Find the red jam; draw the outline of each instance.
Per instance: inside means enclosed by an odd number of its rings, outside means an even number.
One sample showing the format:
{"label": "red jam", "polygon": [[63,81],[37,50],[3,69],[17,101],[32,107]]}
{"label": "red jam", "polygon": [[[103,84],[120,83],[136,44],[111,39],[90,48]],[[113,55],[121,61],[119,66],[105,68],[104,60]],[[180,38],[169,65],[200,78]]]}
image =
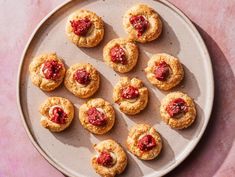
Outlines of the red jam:
{"label": "red jam", "polygon": [[147,29],[149,25],[149,22],[143,17],[145,16],[139,15],[135,15],[137,16],[132,16],[129,21],[130,21],[130,22],[137,31],[138,33],[138,37],[142,36],[142,35]]}
{"label": "red jam", "polygon": [[71,25],[73,29],[73,31],[76,35],[81,36],[85,36],[89,30],[92,25],[92,22],[87,18],[83,19],[70,21]]}
{"label": "red jam", "polygon": [[150,135],[146,135],[139,140],[137,145],[140,150],[144,151],[148,151],[152,149],[156,146],[156,142],[154,138]]}
{"label": "red jam", "polygon": [[75,80],[79,83],[83,85],[87,85],[89,84],[91,80],[90,75],[85,69],[81,69],[77,70],[74,74],[74,76],[73,76]]}
{"label": "red jam", "polygon": [[113,165],[113,159],[109,152],[106,152],[105,151],[101,152],[101,153],[97,159],[97,163],[103,166],[108,167],[112,167]]}
{"label": "red jam", "polygon": [[157,79],[161,81],[166,81],[170,73],[170,69],[168,64],[164,61],[162,61],[157,65],[156,66],[156,67],[154,71],[155,77]]}
{"label": "red jam", "polygon": [[120,46],[118,45],[114,46],[110,51],[111,61],[115,63],[120,63],[124,65],[127,64],[127,60],[124,49]]}
{"label": "red jam", "polygon": [[128,86],[128,87],[122,89],[121,96],[126,99],[134,99],[138,97],[139,96],[139,92],[138,89],[132,86]]}
{"label": "red jam", "polygon": [[186,113],[188,110],[188,108],[185,101],[183,99],[179,98],[172,100],[168,105],[166,108],[166,110],[171,117],[174,117],[182,113]]}
{"label": "red jam", "polygon": [[52,111],[52,116],[51,121],[52,121],[58,124],[65,124],[66,122],[67,115],[62,108],[58,107],[54,107]]}
{"label": "red jam", "polygon": [[60,78],[60,70],[62,69],[63,65],[59,63],[57,62],[59,61],[53,60],[49,60],[45,62],[42,69],[42,73],[43,73],[46,79],[56,80]]}
{"label": "red jam", "polygon": [[107,123],[107,119],[104,113],[101,112],[94,107],[92,108],[91,108],[87,111],[88,119],[89,123],[95,126],[103,126]]}

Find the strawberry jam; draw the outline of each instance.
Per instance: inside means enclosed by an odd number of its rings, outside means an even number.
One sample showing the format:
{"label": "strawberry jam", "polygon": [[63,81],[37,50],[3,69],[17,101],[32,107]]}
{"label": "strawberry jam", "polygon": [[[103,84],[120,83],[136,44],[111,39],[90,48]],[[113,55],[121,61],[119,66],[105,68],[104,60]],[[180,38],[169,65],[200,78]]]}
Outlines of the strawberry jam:
{"label": "strawberry jam", "polygon": [[139,140],[137,145],[140,150],[144,151],[148,151],[152,149],[156,146],[156,142],[154,138],[150,135],[146,135],[144,136]]}
{"label": "strawberry jam", "polygon": [[87,111],[88,119],[89,123],[95,126],[102,126],[106,125],[107,121],[107,119],[104,113],[100,112],[99,110],[94,107],[92,108],[91,108]]}
{"label": "strawberry jam", "polygon": [[54,107],[52,110],[52,114],[51,121],[52,121],[58,124],[65,124],[66,122],[67,115],[62,108],[58,107]]}
{"label": "strawberry jam", "polygon": [[58,61],[54,60],[49,60],[45,62],[42,69],[42,73],[43,73],[46,79],[55,80],[59,79],[60,77],[60,72],[63,66],[62,64],[58,63]]}
{"label": "strawberry jam", "polygon": [[105,151],[101,152],[101,153],[97,159],[97,163],[103,166],[108,167],[112,167],[113,165],[113,159],[110,153]]}
{"label": "strawberry jam", "polygon": [[121,94],[122,97],[126,99],[134,99],[138,97],[139,96],[139,92],[138,89],[132,86],[128,86],[128,87],[123,88]]}
{"label": "strawberry jam", "polygon": [[132,16],[129,20],[133,27],[137,30],[138,34],[138,37],[142,36],[143,34],[147,29],[149,25],[149,23],[145,18],[144,16],[140,15],[135,15],[137,16]]}
{"label": "strawberry jam", "polygon": [[156,67],[154,71],[155,77],[157,79],[161,81],[166,81],[170,73],[169,65],[164,61],[162,61],[157,65],[156,66]]}
{"label": "strawberry jam", "polygon": [[124,65],[127,64],[127,60],[124,49],[119,45],[117,45],[113,47],[110,51],[111,61],[115,63],[120,63]]}
{"label": "strawberry jam", "polygon": [[74,74],[74,80],[75,80],[80,84],[84,85],[88,85],[89,84],[91,80],[90,76],[90,72],[89,74],[85,69],[78,69]]}
{"label": "strawberry jam", "polygon": [[172,100],[168,105],[166,108],[166,110],[171,117],[174,117],[182,113],[186,113],[188,110],[188,108],[185,101],[181,98],[177,98],[177,99]]}
{"label": "strawberry jam", "polygon": [[74,33],[79,36],[86,36],[86,35],[91,27],[92,26],[92,22],[87,18],[84,19],[76,20],[74,20],[70,21],[71,25],[72,28]]}

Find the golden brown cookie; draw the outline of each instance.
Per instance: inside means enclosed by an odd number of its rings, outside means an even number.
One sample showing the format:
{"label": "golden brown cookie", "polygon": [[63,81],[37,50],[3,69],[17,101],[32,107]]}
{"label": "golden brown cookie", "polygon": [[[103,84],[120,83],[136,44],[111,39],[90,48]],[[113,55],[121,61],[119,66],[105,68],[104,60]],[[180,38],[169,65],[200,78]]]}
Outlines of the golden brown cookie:
{"label": "golden brown cookie", "polygon": [[101,98],[94,98],[96,99],[92,99],[82,105],[81,106],[79,109],[79,118],[82,125],[85,128],[91,132],[95,134],[103,134],[109,131],[113,126],[115,122],[115,113],[113,108],[110,103]]}
{"label": "golden brown cookie", "polygon": [[160,154],[162,147],[162,141],[159,133],[154,128],[147,124],[138,124],[134,126],[131,129],[127,138],[127,147],[129,151],[139,158],[143,160],[151,160],[155,158]]}
{"label": "golden brown cookie", "polygon": [[136,44],[130,40],[121,38],[116,38],[118,39],[114,39],[107,43],[103,50],[103,56],[105,63],[111,67],[116,71],[121,73],[125,73],[128,72],[133,69],[133,68],[136,64],[138,59],[138,48]]}
{"label": "golden brown cookie", "polygon": [[151,58],[148,62],[148,65],[146,69],[145,68],[146,75],[151,84],[152,84],[158,88],[164,90],[169,90],[177,85],[181,82],[184,77],[184,71],[179,59],[168,54],[162,53],[152,56]]}
{"label": "golden brown cookie", "polygon": [[99,143],[94,145],[94,148],[97,153],[97,155],[93,156],[92,160],[91,161],[92,165],[96,172],[97,173],[101,176],[106,177],[113,177],[117,175],[117,174],[121,174],[125,169],[127,164],[127,157],[125,152],[121,146],[113,140],[109,139],[107,140],[105,140]]}
{"label": "golden brown cookie", "polygon": [[34,58],[33,59],[29,66],[29,71],[31,79],[33,84],[40,88],[41,90],[46,91],[51,91],[58,87],[62,82],[65,74],[65,68],[63,62],[57,57],[56,53],[52,53],[48,54],[43,54],[38,56]]}
{"label": "golden brown cookie", "polygon": [[104,34],[104,24],[102,19],[93,12],[87,10],[81,9],[72,13],[68,18],[66,25],[66,34],[70,41],[71,41],[76,45],[79,47],[93,47],[99,44],[103,38]]}
{"label": "golden brown cookie", "polygon": [[142,81],[136,78],[129,79],[128,77],[122,77],[119,82],[118,82],[114,88],[113,93],[113,99],[115,103],[119,104],[119,107],[121,111],[127,114],[132,115],[139,113],[142,110],[146,107],[148,100],[148,91],[146,87],[144,87]]}
{"label": "golden brown cookie", "polygon": [[48,129],[53,132],[60,132],[67,128],[71,123],[73,119],[74,115],[74,108],[72,103],[67,99],[60,97],[50,97],[42,103],[40,107],[40,112],[42,116],[40,122],[42,126]]}
{"label": "golden brown cookie", "polygon": [[129,38],[139,42],[144,43],[157,39],[160,35],[162,31],[162,22],[159,16],[155,10],[148,6],[144,4],[138,4],[129,9],[125,14],[123,18],[123,24],[125,31],[129,34]]}
{"label": "golden brown cookie", "polygon": [[195,105],[193,99],[188,96],[188,95],[181,92],[171,92],[173,93],[169,93],[161,102],[160,110],[160,114],[164,122],[170,126],[170,127],[178,129],[181,129],[189,127],[195,120],[196,118],[196,110]]}
{"label": "golden brown cookie", "polygon": [[100,82],[100,79],[98,71],[90,64],[89,63],[87,64],[77,64],[73,65],[67,70],[64,81],[64,84],[67,89],[76,96],[80,98],[87,98],[91,96],[98,90]]}

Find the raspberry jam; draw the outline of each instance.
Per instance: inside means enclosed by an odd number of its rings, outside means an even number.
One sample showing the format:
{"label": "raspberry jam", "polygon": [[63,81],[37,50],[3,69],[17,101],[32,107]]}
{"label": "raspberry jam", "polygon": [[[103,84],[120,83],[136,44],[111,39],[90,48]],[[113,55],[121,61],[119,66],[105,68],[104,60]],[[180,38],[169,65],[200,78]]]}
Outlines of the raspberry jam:
{"label": "raspberry jam", "polygon": [[174,117],[182,113],[186,113],[188,110],[188,108],[185,101],[183,99],[179,98],[172,100],[168,105],[166,108],[166,110],[171,117]]}
{"label": "raspberry jam", "polygon": [[74,76],[73,76],[76,81],[80,84],[84,85],[88,85],[89,84],[91,80],[90,75],[85,69],[78,69],[74,74]]}
{"label": "raspberry jam", "polygon": [[127,64],[127,60],[124,49],[119,45],[117,45],[113,47],[110,51],[111,61],[115,63],[120,63],[124,65]]}
{"label": "raspberry jam", "polygon": [[87,111],[88,119],[89,123],[95,126],[103,126],[107,123],[107,119],[104,113],[101,112],[94,107],[92,108],[91,108]]}
{"label": "raspberry jam", "polygon": [[42,72],[44,75],[46,79],[56,80],[59,79],[60,75],[60,70],[62,69],[63,65],[59,63],[57,62],[59,61],[53,60],[50,60],[46,61],[43,65]]}
{"label": "raspberry jam", "polygon": [[144,151],[148,151],[152,149],[156,146],[156,142],[154,138],[150,135],[146,135],[144,136],[139,140],[137,145],[140,150]]}
{"label": "raspberry jam", "polygon": [[139,96],[139,92],[138,89],[132,86],[128,86],[128,87],[122,89],[121,96],[126,99],[134,99],[138,97]]}
{"label": "raspberry jam", "polygon": [[156,66],[156,67],[154,71],[155,77],[157,79],[161,81],[166,81],[170,73],[170,69],[168,64],[164,61],[162,61],[157,65]]}
{"label": "raspberry jam", "polygon": [[71,25],[72,28],[74,33],[79,36],[85,36],[89,30],[92,25],[92,23],[88,18],[84,18],[86,19],[74,20],[70,21]]}
{"label": "raspberry jam", "polygon": [[113,165],[113,159],[110,153],[105,151],[101,152],[101,153],[97,159],[97,163],[103,166],[108,167],[112,167]]}
{"label": "raspberry jam", "polygon": [[132,16],[129,20],[133,27],[137,30],[138,34],[138,37],[142,36],[142,35],[147,29],[149,25],[149,22],[143,17],[145,16],[139,15],[135,15],[137,16]]}
{"label": "raspberry jam", "polygon": [[52,110],[52,114],[51,121],[52,121],[58,124],[65,124],[66,122],[67,115],[62,108],[58,107],[54,107]]}

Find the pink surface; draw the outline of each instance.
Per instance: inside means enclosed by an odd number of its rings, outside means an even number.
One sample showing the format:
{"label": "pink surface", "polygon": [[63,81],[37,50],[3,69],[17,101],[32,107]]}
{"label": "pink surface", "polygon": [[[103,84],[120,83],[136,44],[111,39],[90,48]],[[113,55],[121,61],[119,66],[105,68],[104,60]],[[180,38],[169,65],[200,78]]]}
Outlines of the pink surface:
{"label": "pink surface", "polygon": [[[234,141],[235,135],[234,131],[235,125],[235,120],[233,114],[235,114],[235,103],[233,100],[235,97],[235,46],[235,1],[231,0],[222,1],[220,0],[189,0],[185,1],[173,0],[169,0],[184,12],[195,24],[205,41],[211,55],[213,66],[215,82],[215,101],[212,116],[207,129],[201,141],[191,155],[178,167],[166,176],[199,177],[209,177],[213,176],[220,177],[230,177],[235,176],[235,145]],[[17,109],[16,100],[16,86],[17,72],[21,54],[24,47],[30,35],[39,21],[64,0],[55,0],[45,1],[35,0],[7,1],[2,0],[0,3],[0,39],[1,43],[0,52],[0,76],[2,77],[0,81],[0,109],[1,113],[0,130],[1,139],[0,144],[1,155],[0,160],[0,177],[31,177],[33,176],[42,177],[46,176],[59,177],[64,176],[48,163],[36,150],[31,143],[25,132]]]}

